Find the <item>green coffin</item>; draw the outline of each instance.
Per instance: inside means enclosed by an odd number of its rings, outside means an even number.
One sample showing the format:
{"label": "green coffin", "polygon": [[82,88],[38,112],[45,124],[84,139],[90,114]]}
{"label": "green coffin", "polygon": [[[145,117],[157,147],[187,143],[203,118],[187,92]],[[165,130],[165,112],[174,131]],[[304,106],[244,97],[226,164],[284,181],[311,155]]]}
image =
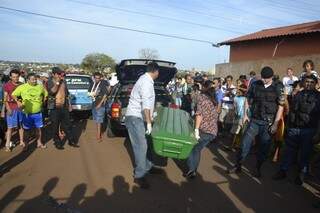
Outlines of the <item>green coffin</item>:
{"label": "green coffin", "polygon": [[154,121],[153,130],[151,134],[152,138],[154,151],[159,155],[165,157],[180,159],[186,159],[189,155],[193,147],[197,142],[194,135],[194,125],[193,121],[187,112],[182,110],[169,108],[165,107],[161,107],[157,109],[157,115]]}

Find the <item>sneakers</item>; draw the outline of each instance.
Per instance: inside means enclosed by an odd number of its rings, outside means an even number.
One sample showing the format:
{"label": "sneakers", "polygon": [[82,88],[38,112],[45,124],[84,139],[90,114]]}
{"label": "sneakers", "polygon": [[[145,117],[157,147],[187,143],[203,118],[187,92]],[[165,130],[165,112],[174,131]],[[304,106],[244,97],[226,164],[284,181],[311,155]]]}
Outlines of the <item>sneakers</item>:
{"label": "sneakers", "polygon": [[79,148],[80,147],[77,143],[73,142],[69,142],[68,144],[70,144],[68,145],[74,148]]}
{"label": "sneakers", "polygon": [[145,177],[140,177],[142,178],[136,178],[134,179],[134,183],[135,183],[142,189],[148,189],[150,188],[150,184],[148,182]]}
{"label": "sneakers", "polygon": [[163,172],[163,169],[155,167],[153,167],[147,172],[150,174],[163,174],[164,170]]}
{"label": "sneakers", "polygon": [[189,171],[185,173],[184,172],[183,176],[188,179],[194,179],[196,176],[196,172],[194,171]]}
{"label": "sneakers", "polygon": [[305,173],[301,172],[295,179],[295,181],[294,181],[296,185],[302,186],[300,185],[302,185],[304,181]]}
{"label": "sneakers", "polygon": [[271,178],[274,180],[281,180],[286,178],[286,172],[282,170],[280,170]]}
{"label": "sneakers", "polygon": [[56,149],[61,150],[65,149],[64,148],[62,143],[57,141],[57,142],[54,143],[54,144],[56,148]]}

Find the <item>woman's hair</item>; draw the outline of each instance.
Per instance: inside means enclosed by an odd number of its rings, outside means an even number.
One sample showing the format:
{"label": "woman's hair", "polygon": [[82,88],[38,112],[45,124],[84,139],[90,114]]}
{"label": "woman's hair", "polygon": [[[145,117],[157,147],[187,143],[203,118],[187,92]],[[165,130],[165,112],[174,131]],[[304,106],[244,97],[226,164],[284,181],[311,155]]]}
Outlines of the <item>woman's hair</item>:
{"label": "woman's hair", "polygon": [[202,92],[204,93],[202,94],[206,95],[215,106],[217,105],[215,90],[215,88],[211,87],[206,90]]}
{"label": "woman's hair", "polygon": [[213,86],[213,81],[209,80],[206,80],[203,84],[203,89],[207,90],[208,89]]}
{"label": "woman's hair", "polygon": [[314,64],[312,60],[306,60],[305,62],[304,60],[303,67],[304,71],[305,70],[308,63],[311,67],[313,71],[314,69]]}

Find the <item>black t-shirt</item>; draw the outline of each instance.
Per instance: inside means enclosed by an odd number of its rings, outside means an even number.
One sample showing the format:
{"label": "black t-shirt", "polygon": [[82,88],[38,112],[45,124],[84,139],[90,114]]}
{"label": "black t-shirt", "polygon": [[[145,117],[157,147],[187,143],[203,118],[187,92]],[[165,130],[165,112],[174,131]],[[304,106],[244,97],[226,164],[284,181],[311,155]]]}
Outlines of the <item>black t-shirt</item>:
{"label": "black t-shirt", "polygon": [[[88,91],[91,92],[95,92],[96,90],[97,96],[95,98],[95,102],[96,102],[102,99],[105,94],[106,96],[108,92],[108,88],[110,84],[109,83],[107,80],[101,80],[100,84],[98,83],[99,84],[92,83],[89,88]],[[97,87],[98,85],[98,89]]]}

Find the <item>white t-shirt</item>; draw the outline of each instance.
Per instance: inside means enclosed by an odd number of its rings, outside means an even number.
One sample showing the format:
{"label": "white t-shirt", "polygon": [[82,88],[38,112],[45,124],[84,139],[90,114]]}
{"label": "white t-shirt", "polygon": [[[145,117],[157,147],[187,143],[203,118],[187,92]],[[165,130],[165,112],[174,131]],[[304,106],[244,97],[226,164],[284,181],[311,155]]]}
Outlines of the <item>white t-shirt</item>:
{"label": "white t-shirt", "polygon": [[[222,93],[223,91],[222,107],[224,109],[232,109],[234,108],[233,99],[236,94],[236,87],[233,85],[230,86],[230,88],[227,88],[227,85],[223,85],[221,88]],[[228,91],[229,91],[232,93],[228,96],[227,96],[224,94]]]}
{"label": "white t-shirt", "polygon": [[286,91],[284,91],[286,95],[290,95],[292,91],[292,85],[294,82],[299,80],[298,77],[294,76],[291,77],[291,78],[287,76],[285,76],[282,81],[284,86],[284,90]]}

